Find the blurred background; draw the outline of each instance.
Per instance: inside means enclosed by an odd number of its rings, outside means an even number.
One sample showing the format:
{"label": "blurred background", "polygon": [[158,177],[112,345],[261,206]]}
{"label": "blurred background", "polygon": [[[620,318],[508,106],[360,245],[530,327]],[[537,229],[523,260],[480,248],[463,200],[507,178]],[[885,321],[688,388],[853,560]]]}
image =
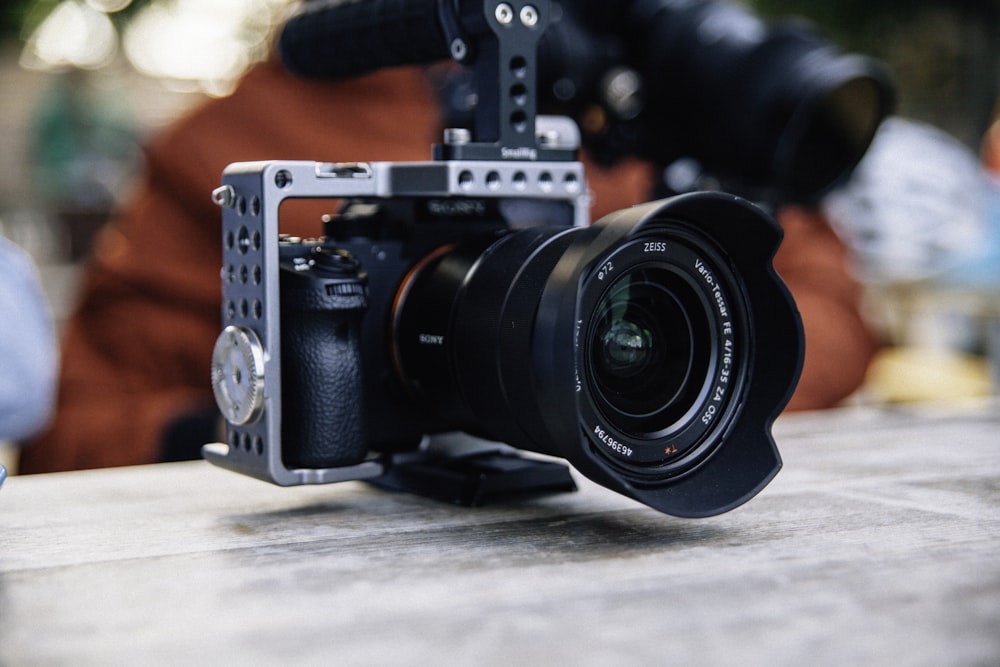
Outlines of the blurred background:
{"label": "blurred background", "polygon": [[94,236],[129,192],[142,166],[141,146],[144,140],[206,96],[227,94],[245,68],[265,54],[269,34],[289,2],[280,0],[5,0],[0,19],[0,232],[30,252],[38,262],[57,322],[64,320],[73,308],[77,276]]}
{"label": "blurred background", "polygon": [[880,334],[885,348],[872,367],[859,400],[888,402],[947,399],[996,394],[1000,389],[1000,93],[1000,2],[993,0],[758,0],[749,4],[765,16],[800,15],[809,18],[844,49],[873,55],[888,63],[898,87],[897,115],[884,124],[851,183],[827,197],[824,208],[835,226],[854,251],[857,272],[868,292],[868,318]]}
{"label": "blurred background", "polygon": [[[812,21],[846,50],[874,55],[890,65],[898,86],[897,116],[887,122],[851,184],[829,196],[824,207],[853,250],[857,269],[868,293],[868,315],[886,345],[856,401],[889,402],[959,398],[997,393],[1000,380],[1000,194],[1000,168],[1000,107],[1000,3],[993,0],[757,0],[743,3],[765,17],[796,15]],[[72,313],[81,269],[95,235],[130,191],[142,169],[142,141],[207,96],[225,95],[248,65],[265,56],[272,32],[288,10],[291,0],[5,0],[0,16],[0,232],[34,256],[58,327]],[[992,124],[994,132],[992,159],[987,139]]]}

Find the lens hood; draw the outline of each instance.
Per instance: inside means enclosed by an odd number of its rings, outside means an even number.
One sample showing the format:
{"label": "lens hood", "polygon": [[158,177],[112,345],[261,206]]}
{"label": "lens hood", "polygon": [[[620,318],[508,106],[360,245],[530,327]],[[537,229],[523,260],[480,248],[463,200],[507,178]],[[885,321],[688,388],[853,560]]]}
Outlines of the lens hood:
{"label": "lens hood", "polygon": [[[534,395],[551,399],[540,414],[554,453],[567,459],[586,477],[662,511],[676,516],[697,517],[718,514],[738,506],[759,492],[781,468],[780,457],[770,432],[774,420],[787,403],[800,375],[804,345],[801,323],[794,302],[770,262],[783,236],[780,227],[763,211],[740,198],[720,193],[695,193],[614,212],[573,241],[554,268],[540,298],[533,334]],[[710,319],[708,340],[692,340],[692,346],[706,348],[711,359],[685,381],[697,389],[665,428],[634,431],[610,418],[592,367],[595,306],[617,276],[661,264],[688,278],[677,283],[702,298],[689,317]]]}

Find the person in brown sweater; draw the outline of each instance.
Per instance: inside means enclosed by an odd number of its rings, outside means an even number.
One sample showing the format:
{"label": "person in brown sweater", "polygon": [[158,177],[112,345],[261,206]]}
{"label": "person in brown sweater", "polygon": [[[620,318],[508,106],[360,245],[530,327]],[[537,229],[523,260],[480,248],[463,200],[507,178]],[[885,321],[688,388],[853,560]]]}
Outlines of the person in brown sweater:
{"label": "person in brown sweater", "polygon": [[[29,473],[150,463],[197,455],[197,446],[211,434],[185,427],[192,415],[213,415],[214,405],[209,376],[211,352],[220,328],[220,211],[209,198],[227,164],[237,161],[295,159],[326,161],[427,160],[432,142],[439,141],[442,123],[433,90],[423,70],[413,67],[387,69],[355,79],[335,82],[312,82],[294,78],[272,60],[251,69],[231,96],[206,102],[147,146],[145,179],[139,191],[101,235],[86,270],[79,305],[65,332],[56,414],[48,431],[22,450],[20,473]],[[788,409],[815,409],[835,405],[859,386],[876,345],[859,313],[859,288],[849,275],[846,249],[823,219],[804,209],[788,208],[779,215],[787,236],[774,262],[793,293],[803,317],[807,343],[804,373]],[[648,200],[653,180],[650,166],[628,161],[609,170],[587,165],[595,220],[612,211]],[[331,212],[330,201],[298,201],[289,221],[283,214],[283,232],[315,236],[321,214]],[[188,449],[178,454],[177,439]]]}

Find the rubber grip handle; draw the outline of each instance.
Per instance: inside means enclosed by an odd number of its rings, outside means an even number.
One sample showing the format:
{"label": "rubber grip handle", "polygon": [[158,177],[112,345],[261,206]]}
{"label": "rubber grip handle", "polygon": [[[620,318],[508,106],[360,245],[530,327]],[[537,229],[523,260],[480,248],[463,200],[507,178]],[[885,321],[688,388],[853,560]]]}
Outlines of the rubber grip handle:
{"label": "rubber grip handle", "polygon": [[294,16],[285,23],[280,34],[278,48],[281,60],[289,71],[308,78],[335,79],[355,76],[390,66],[431,63],[450,57],[449,45],[439,19],[438,0],[362,0],[357,2],[338,0],[334,2],[310,3],[317,5]]}
{"label": "rubber grip handle", "polygon": [[[281,424],[283,460],[290,468],[327,468],[354,465],[365,459],[367,448],[361,351],[361,321],[367,305],[366,287],[358,274],[360,268],[355,259],[334,253],[309,252],[309,247],[289,245],[283,249],[287,256],[281,265],[280,286],[281,314],[281,385],[282,389]],[[295,264],[296,253],[300,259],[311,258],[311,265]]]}

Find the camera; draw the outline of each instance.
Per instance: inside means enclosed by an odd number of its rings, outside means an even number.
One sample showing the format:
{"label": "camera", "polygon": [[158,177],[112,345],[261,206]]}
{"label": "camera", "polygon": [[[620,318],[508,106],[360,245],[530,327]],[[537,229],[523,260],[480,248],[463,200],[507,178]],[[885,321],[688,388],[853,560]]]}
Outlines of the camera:
{"label": "camera", "polygon": [[[434,446],[455,433],[564,459],[590,479],[668,514],[697,518],[730,510],[757,494],[781,468],[770,426],[790,397],[802,366],[803,334],[794,302],[770,263],[782,231],[762,209],[736,196],[717,192],[690,193],[621,210],[589,225],[586,179],[577,155],[581,137],[573,120],[538,114],[538,43],[559,6],[546,0],[384,0],[322,3],[289,20],[281,39],[288,63],[319,61],[338,69],[318,74],[344,76],[395,64],[433,61],[446,54],[474,70],[478,99],[471,128],[451,127],[426,163],[274,161],[230,164],[212,198],[223,208],[223,328],[213,352],[212,385],[227,426],[227,442],[205,445],[204,458],[218,465],[283,486],[363,479],[436,494],[463,456]],[[330,198],[344,202],[312,239],[284,237],[278,227],[280,204],[289,198]],[[535,490],[531,461],[501,448],[491,470],[518,472],[514,489]],[[378,46],[402,30],[412,53]],[[426,467],[441,472],[413,482]]]}

